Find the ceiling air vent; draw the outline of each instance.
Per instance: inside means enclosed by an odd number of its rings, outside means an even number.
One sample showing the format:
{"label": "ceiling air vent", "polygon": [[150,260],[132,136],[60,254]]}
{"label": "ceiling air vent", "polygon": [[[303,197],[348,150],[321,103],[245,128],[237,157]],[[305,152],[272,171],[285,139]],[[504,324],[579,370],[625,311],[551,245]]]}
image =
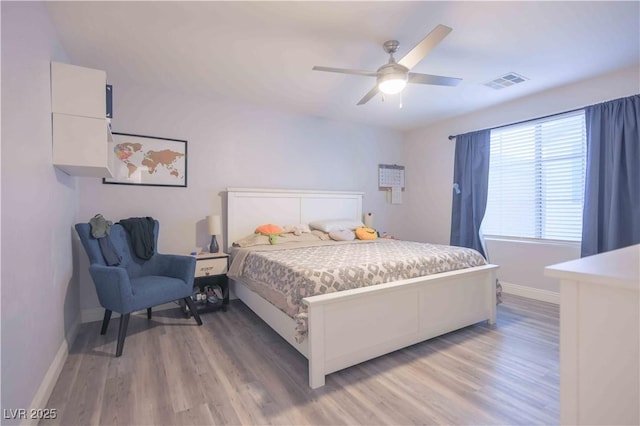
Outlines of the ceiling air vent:
{"label": "ceiling air vent", "polygon": [[490,87],[497,90],[505,88],[528,80],[528,78],[513,72],[504,75],[486,83],[484,83],[485,86]]}

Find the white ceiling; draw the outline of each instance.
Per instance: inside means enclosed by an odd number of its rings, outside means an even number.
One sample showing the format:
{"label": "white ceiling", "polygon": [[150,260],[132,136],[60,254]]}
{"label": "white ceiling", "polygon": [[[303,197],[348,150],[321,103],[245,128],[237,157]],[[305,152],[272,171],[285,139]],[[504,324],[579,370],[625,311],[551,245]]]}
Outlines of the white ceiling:
{"label": "white ceiling", "polygon": [[[62,42],[73,64],[106,70],[111,81],[148,86],[218,99],[229,99],[254,105],[316,116],[400,129],[409,129],[558,86],[640,63],[640,2],[606,2],[51,2],[47,5]],[[390,97],[383,104],[379,95],[364,106],[355,105],[374,85],[374,78],[312,71],[313,65],[375,70],[389,59],[380,46],[387,39],[398,39],[401,44],[396,58],[401,58],[439,23],[452,27],[453,31],[412,70],[416,72],[463,78],[463,82],[456,88],[410,84],[402,95],[404,107],[400,110],[398,95]],[[531,79],[525,83],[501,90],[487,88],[483,83],[509,72],[516,72]]]}

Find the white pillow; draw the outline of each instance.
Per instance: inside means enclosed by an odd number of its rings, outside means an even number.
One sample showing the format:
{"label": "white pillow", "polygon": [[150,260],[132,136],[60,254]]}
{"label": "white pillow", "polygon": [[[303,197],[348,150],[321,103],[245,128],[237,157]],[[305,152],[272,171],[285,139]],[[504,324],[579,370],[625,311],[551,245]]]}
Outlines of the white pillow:
{"label": "white pillow", "polygon": [[350,241],[355,240],[355,236],[356,237],[354,232],[350,230],[341,230],[339,231],[331,231],[329,234],[330,238],[335,241]]}
{"label": "white pillow", "polygon": [[316,221],[309,223],[309,228],[320,230],[326,232],[338,231],[343,230],[353,230],[364,225],[362,221],[350,219],[333,219],[331,220],[322,220]]}

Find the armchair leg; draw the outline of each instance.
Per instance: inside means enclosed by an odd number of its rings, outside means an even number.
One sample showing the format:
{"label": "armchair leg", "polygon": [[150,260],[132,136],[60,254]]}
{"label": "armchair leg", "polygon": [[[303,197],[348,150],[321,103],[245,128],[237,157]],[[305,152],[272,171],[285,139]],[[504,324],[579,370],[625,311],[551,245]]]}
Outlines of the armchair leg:
{"label": "armchair leg", "polygon": [[111,310],[105,309],[105,312],[103,320],[100,334],[102,335],[106,334],[107,329],[109,324],[112,312]]}
{"label": "armchair leg", "polygon": [[150,320],[152,317],[152,308],[150,307],[148,308],[147,309],[147,318]]}
{"label": "armchair leg", "polygon": [[120,318],[120,323],[117,344],[116,357],[120,357],[122,354],[125,339],[129,320],[130,314],[122,314]]}
{"label": "armchair leg", "polygon": [[202,326],[202,322],[200,317],[193,303],[193,299],[189,296],[185,298],[184,299],[184,300],[188,307],[191,313],[196,321],[198,326]]}

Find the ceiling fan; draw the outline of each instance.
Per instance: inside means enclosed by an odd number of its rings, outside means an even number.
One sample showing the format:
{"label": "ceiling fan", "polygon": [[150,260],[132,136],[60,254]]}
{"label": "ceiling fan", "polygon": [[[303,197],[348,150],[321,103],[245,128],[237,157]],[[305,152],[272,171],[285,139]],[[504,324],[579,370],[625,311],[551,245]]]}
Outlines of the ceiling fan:
{"label": "ceiling fan", "polygon": [[409,72],[415,66],[453,30],[451,28],[440,24],[400,60],[396,61],[393,55],[399,47],[399,42],[395,40],[386,41],[383,45],[384,51],[390,55],[389,62],[381,66],[376,72],[359,70],[314,66],[312,70],[367,76],[377,78],[377,83],[356,105],[364,105],[380,91],[384,94],[395,94],[401,92],[408,83],[426,84],[448,86],[456,86],[462,79],[456,78]]}

